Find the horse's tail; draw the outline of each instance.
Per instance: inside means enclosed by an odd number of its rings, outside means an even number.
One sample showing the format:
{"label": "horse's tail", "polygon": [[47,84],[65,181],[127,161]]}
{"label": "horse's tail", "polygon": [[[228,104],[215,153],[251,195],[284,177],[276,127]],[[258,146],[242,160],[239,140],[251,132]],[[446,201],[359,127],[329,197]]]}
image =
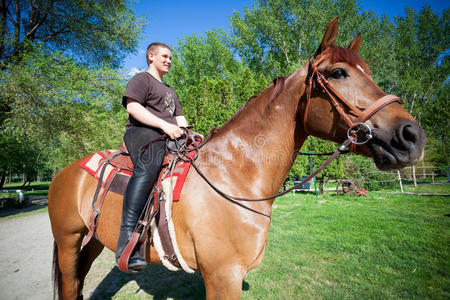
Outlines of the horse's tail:
{"label": "horse's tail", "polygon": [[[58,247],[56,243],[56,241],[54,241],[53,254],[53,264],[52,268],[53,278],[53,299],[62,299],[62,287],[61,272],[59,268],[58,259]],[[58,295],[58,298],[55,296]]]}

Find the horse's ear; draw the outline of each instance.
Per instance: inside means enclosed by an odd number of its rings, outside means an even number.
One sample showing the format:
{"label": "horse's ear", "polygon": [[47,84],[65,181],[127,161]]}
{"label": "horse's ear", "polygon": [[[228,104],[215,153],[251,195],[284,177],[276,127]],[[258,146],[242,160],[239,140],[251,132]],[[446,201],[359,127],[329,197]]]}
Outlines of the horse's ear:
{"label": "horse's ear", "polygon": [[356,37],[353,40],[347,48],[353,51],[354,51],[357,55],[361,47],[361,35],[359,32]]}
{"label": "horse's ear", "polygon": [[323,52],[323,51],[334,43],[337,37],[338,31],[338,17],[334,17],[329,23],[324,34],[322,41],[319,47],[316,51],[314,55],[314,57],[316,57]]}

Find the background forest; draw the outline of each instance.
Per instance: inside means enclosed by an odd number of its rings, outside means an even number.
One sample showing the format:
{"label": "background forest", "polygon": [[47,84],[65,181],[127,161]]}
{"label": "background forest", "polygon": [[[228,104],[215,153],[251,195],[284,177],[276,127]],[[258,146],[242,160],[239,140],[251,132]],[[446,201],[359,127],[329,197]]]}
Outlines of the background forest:
{"label": "background forest", "polygon": [[[358,32],[362,33],[363,43],[360,55],[366,59],[373,72],[373,78],[381,88],[406,100],[406,107],[425,129],[428,139],[425,159],[427,164],[445,168],[449,167],[449,94],[449,24],[450,11],[446,10],[441,14],[434,13],[432,7],[424,6],[419,12],[405,7],[405,15],[390,19],[362,9],[356,0],[256,0],[252,6],[230,16],[229,35],[222,29],[208,31],[201,35],[184,36],[173,48],[172,70],[164,79],[177,91],[189,123],[206,136],[211,127],[222,126],[251,96],[264,90],[275,77],[287,75],[311,58],[329,21],[335,16],[339,16],[340,33],[337,41],[338,45],[346,46]],[[127,114],[120,101],[129,77],[121,67],[125,55],[135,52],[146,20],[135,13],[127,1],[119,0],[43,0],[39,1],[9,0],[0,3],[0,188],[7,177],[18,176],[31,180],[49,178],[71,161],[104,149],[115,149],[122,140]],[[367,159],[351,155],[337,160],[320,175],[322,179],[351,177],[363,169],[375,169],[374,165]],[[326,152],[334,150],[337,145],[309,137],[301,151]],[[298,156],[290,175],[302,176],[310,172],[308,157]],[[314,157],[314,163],[318,166],[325,158]]]}

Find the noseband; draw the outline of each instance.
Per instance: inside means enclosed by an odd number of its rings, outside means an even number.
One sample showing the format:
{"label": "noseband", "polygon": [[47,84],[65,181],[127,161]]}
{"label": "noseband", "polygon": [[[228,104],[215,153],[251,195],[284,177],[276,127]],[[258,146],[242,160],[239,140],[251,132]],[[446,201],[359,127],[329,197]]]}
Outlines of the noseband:
{"label": "noseband", "polygon": [[[352,152],[356,152],[356,145],[366,144],[372,137],[372,129],[365,122],[381,109],[390,104],[396,102],[403,104],[405,101],[394,95],[385,95],[377,100],[364,110],[360,110],[353,105],[332,86],[322,73],[319,72],[318,67],[328,56],[324,55],[317,60],[313,58],[310,60],[309,65],[307,84],[307,98],[304,111],[303,122],[304,128],[308,133],[307,119],[308,121],[308,113],[311,100],[311,95],[314,79],[328,95],[332,105],[348,125],[348,130],[347,134],[349,138],[353,137],[351,142],[350,149]],[[365,128],[367,132],[364,140],[358,142],[358,133]],[[346,111],[345,112],[344,105],[357,116],[353,122],[349,115]]]}

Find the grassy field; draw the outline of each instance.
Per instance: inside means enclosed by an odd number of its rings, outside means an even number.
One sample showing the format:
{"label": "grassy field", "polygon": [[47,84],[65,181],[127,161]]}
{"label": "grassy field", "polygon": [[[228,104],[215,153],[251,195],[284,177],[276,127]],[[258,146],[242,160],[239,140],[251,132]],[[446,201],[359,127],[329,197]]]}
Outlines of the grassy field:
{"label": "grassy field", "polygon": [[[276,200],[274,207],[268,247],[261,267],[247,276],[248,290],[243,292],[243,299],[383,299],[414,298],[449,299],[450,295],[450,197],[445,197],[390,194],[386,191],[369,193],[369,197],[348,197],[336,196],[333,192],[321,197],[318,203],[313,194],[283,197]],[[450,194],[450,189],[448,185],[421,187],[422,191],[430,192],[446,190]]]}

